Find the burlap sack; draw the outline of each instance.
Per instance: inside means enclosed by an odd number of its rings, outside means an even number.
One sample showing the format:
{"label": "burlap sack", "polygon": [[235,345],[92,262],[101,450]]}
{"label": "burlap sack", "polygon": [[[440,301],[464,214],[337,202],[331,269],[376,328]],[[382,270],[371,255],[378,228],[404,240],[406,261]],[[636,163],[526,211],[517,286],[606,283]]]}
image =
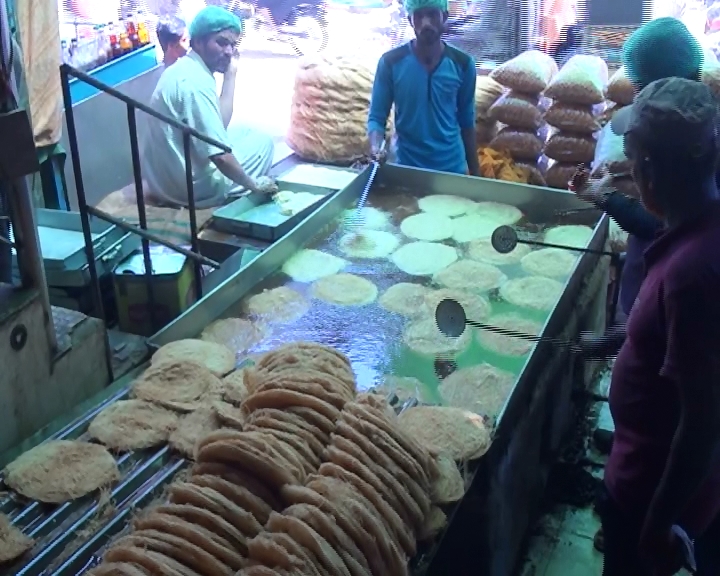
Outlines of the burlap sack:
{"label": "burlap sack", "polygon": [[555,102],[547,111],[544,116],[544,120],[550,125],[564,131],[582,134],[591,134],[601,129],[600,124],[595,114],[593,106],[587,105],[567,104],[560,102]]}
{"label": "burlap sack", "polygon": [[537,96],[526,95],[515,91],[509,91],[494,103],[489,110],[489,114],[490,118],[509,126],[516,128],[531,130],[538,130],[543,124],[544,102]]}
{"label": "burlap sack", "polygon": [[503,94],[505,90],[503,86],[488,76],[478,76],[476,82],[475,96],[476,116],[476,120],[487,120],[489,117],[488,112],[491,107]]}
{"label": "burlap sack", "polygon": [[520,130],[510,127],[504,127],[490,143],[490,147],[496,150],[508,152],[514,160],[523,160],[535,162],[542,153],[543,145],[544,141],[541,135],[534,131]]}
{"label": "burlap sack", "polygon": [[572,162],[576,164],[588,162],[592,162],[595,154],[596,142],[595,138],[591,136],[562,132],[557,132],[550,137],[545,146],[544,152],[547,157],[560,162]]}
{"label": "burlap sack", "polygon": [[524,93],[537,95],[545,90],[551,80],[558,71],[557,64],[548,54],[535,50],[531,50],[522,53],[501,65],[491,73],[491,77],[501,84],[513,90]]}
{"label": "burlap sack", "polygon": [[556,162],[548,168],[545,174],[545,179],[548,187],[564,190],[568,190],[568,184],[572,178],[577,168],[577,164],[573,163],[568,163]]}
{"label": "burlap sack", "polygon": [[544,173],[544,164],[539,162],[534,163],[530,162],[517,162],[516,165],[517,166],[528,171],[528,184],[536,186],[547,186]]}
{"label": "burlap sack", "polygon": [[311,161],[343,164],[351,163],[367,154],[369,147],[367,136],[367,120],[374,77],[374,67],[362,61],[339,58],[324,58],[303,61],[297,70],[291,109],[290,125],[286,140],[291,149],[301,158]]}
{"label": "burlap sack", "polygon": [[593,105],[602,103],[605,98],[605,89],[608,82],[608,71],[607,64],[600,57],[585,55],[575,55],[566,63],[552,80],[545,91],[545,96],[566,103]]}
{"label": "burlap sack", "polygon": [[607,88],[607,98],[612,101],[623,106],[631,104],[634,98],[635,90],[632,84],[626,74],[624,66],[616,71],[609,80]]}

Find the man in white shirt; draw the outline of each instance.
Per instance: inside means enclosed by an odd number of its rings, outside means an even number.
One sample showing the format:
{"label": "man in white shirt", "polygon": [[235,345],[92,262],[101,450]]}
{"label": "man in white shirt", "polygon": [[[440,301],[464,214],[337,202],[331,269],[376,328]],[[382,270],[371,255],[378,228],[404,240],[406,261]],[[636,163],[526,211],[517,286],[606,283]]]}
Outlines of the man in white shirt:
{"label": "man in white shirt", "polygon": [[[197,14],[190,27],[190,52],[163,71],[149,105],[160,113],[187,124],[199,132],[231,148],[233,153],[227,153],[215,146],[191,137],[191,154],[196,208],[203,209],[221,205],[245,192],[271,193],[275,185],[265,177],[271,167],[275,146],[269,136],[243,126],[226,128],[230,119],[227,109],[223,115],[216,90],[215,72],[232,76],[235,69],[234,57],[235,47],[242,32],[242,22],[234,15],[218,6],[209,6]],[[148,195],[151,202],[180,207],[188,207],[183,138],[182,132],[153,117],[148,117],[148,128],[141,157],[143,173],[149,185]]]}

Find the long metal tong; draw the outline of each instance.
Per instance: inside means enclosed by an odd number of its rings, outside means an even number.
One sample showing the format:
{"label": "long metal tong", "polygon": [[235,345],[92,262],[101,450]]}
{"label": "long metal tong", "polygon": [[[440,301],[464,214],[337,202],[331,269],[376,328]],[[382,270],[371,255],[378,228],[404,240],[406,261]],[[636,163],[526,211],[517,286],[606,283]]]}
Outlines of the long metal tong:
{"label": "long metal tong", "polygon": [[[377,160],[373,160],[370,174],[359,199],[354,214],[350,217],[348,228],[355,230],[359,229],[363,223],[361,213],[373,184],[380,166],[379,162]],[[380,153],[384,152],[386,146],[386,142],[384,139],[379,150]]]}

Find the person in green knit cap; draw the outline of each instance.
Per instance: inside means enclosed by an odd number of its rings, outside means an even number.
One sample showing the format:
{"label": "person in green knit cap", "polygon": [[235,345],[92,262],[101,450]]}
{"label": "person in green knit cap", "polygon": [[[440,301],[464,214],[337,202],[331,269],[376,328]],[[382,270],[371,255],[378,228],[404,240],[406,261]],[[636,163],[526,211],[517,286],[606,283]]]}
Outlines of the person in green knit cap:
{"label": "person in green knit cap", "polygon": [[[218,6],[209,6],[199,12],[189,27],[190,51],[164,71],[151,98],[150,106],[164,115],[187,124],[201,133],[232,148],[231,154],[196,138],[191,138],[193,178],[196,207],[202,209],[219,206],[246,193],[269,194],[277,189],[267,176],[274,154],[274,141],[267,135],[240,124],[230,125],[237,69],[237,46],[243,31],[243,23],[237,16]],[[188,206],[183,135],[180,131],[153,117],[148,117],[141,160],[143,177],[147,182],[146,196],[150,204],[183,207]],[[222,95],[218,99],[215,72],[224,75]]]}
{"label": "person in green knit cap", "polygon": [[389,51],[380,58],[375,77],[368,120],[368,131],[372,156],[378,160],[385,160],[384,146],[386,126],[393,104],[395,108],[394,118],[397,137],[397,161],[402,165],[447,172],[480,176],[475,137],[475,100],[476,70],[474,58],[442,41],[442,36],[448,16],[448,0],[406,0],[405,5],[416,37],[413,41]]}

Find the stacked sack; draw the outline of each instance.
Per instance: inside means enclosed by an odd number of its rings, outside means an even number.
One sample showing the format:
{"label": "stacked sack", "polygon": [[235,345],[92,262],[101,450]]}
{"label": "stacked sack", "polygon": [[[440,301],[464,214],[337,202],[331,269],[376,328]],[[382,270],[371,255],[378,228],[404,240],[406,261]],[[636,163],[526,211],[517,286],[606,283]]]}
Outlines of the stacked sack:
{"label": "stacked sack", "polygon": [[555,130],[545,145],[544,152],[547,157],[555,161],[546,174],[547,185],[554,188],[566,189],[569,181],[578,165],[592,162],[595,155],[596,142],[594,134],[600,127],[597,116],[598,108],[605,100],[605,88],[608,82],[608,69],[605,61],[596,56],[576,55],[567,62],[549,84],[544,95],[553,99],[553,104],[545,115],[545,119]]}
{"label": "stacked sack", "polygon": [[546,135],[545,122],[543,118],[546,104],[542,94],[558,71],[555,61],[545,53],[533,50],[525,52],[505,63],[493,71],[491,77],[509,90],[489,109],[490,118],[505,125],[491,142],[490,147],[496,150],[508,152],[515,161],[530,170],[534,179],[542,178],[540,162]]}
{"label": "stacked sack", "polygon": [[489,110],[502,95],[504,91],[504,87],[500,84],[488,76],[478,76],[476,83],[475,97],[476,117],[476,139],[478,148],[485,146],[497,135],[497,122],[490,118]]}
{"label": "stacked sack", "polygon": [[289,129],[286,140],[291,149],[301,158],[309,161],[344,164],[351,163],[366,154],[369,147],[367,136],[367,121],[375,70],[363,62],[337,57],[303,62],[296,73]]}

